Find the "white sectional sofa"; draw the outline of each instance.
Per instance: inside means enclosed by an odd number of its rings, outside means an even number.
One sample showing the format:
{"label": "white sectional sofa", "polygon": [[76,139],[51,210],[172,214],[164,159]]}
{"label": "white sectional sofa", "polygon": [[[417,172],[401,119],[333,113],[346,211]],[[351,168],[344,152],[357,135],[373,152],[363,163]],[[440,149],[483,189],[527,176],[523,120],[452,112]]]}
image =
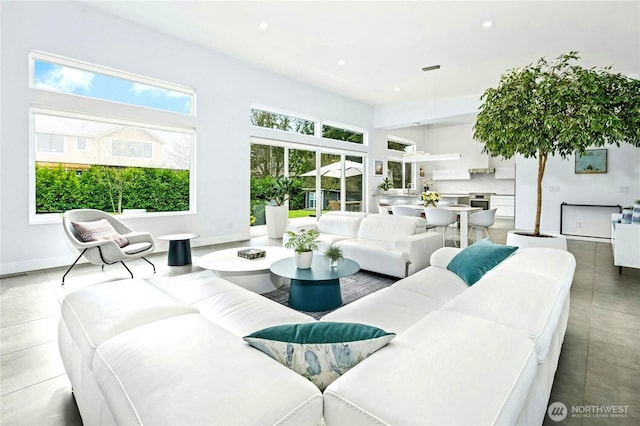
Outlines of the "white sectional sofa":
{"label": "white sectional sofa", "polygon": [[207,271],[171,279],[129,280],[100,284],[69,294],[63,302],[59,334],[60,351],[85,424],[234,424],[317,424],[323,419],[327,425],[383,424],[542,425],[568,319],[570,290],[576,263],[571,253],[553,249],[519,249],[470,287],[445,266],[462,249],[442,248],[431,255],[431,266],[325,316],[322,321],[361,322],[398,334],[391,342],[343,374],[321,393],[312,383],[244,342],[241,337],[271,325],[314,322],[312,318],[213,276]]}
{"label": "white sectional sofa", "polygon": [[359,263],[361,269],[397,277],[404,277],[412,274],[429,266],[429,259],[432,253],[442,246],[441,235],[435,232],[426,232],[426,220],[416,217],[355,213],[329,213],[321,216],[317,223],[304,226],[304,230],[315,229],[320,233],[318,253],[323,253],[329,245],[334,244],[342,249],[345,257],[354,260]]}

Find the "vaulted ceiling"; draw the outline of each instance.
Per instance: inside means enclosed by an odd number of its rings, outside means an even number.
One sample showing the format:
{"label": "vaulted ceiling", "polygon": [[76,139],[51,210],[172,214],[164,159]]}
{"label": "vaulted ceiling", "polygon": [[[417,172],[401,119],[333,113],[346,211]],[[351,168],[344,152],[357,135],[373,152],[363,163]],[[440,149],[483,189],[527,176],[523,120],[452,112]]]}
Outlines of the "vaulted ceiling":
{"label": "vaulted ceiling", "polygon": [[[614,71],[638,77],[640,72],[640,1],[194,1],[81,1],[86,5],[276,72],[375,106],[406,103],[424,100],[481,95],[486,88],[496,85],[501,74],[511,68],[527,65],[544,56],[550,59],[570,50],[579,51],[584,66],[612,66]],[[438,64],[441,69],[425,74],[421,68]],[[493,26],[485,29],[482,24],[492,20]]]}

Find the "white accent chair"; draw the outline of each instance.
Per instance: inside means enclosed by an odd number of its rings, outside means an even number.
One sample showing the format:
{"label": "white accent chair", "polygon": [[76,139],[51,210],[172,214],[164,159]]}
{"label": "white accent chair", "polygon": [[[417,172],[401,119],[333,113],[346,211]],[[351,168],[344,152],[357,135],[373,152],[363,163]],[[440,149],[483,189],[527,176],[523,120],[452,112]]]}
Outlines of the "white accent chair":
{"label": "white accent chair", "polygon": [[378,210],[379,214],[387,215],[391,214],[390,206],[389,206],[385,204],[378,204]]}
{"label": "white accent chair", "polygon": [[[497,208],[485,210],[473,213],[470,214],[468,219],[469,231],[469,235],[472,235],[474,230],[476,231],[480,231],[482,236],[483,231],[487,236],[490,240],[491,238],[489,231],[489,227],[493,226],[495,219]],[[474,242],[477,241],[477,232],[475,232]]]}
{"label": "white accent chair", "polygon": [[[64,274],[62,280],[62,286],[67,275],[83,255],[90,262],[97,265],[101,265],[103,270],[105,264],[121,263],[133,278],[133,274],[123,261],[141,258],[152,266],[155,274],[155,265],[143,256],[153,252],[155,245],[152,236],[146,232],[135,232],[111,215],[99,210],[91,209],[67,210],[63,215],[62,223],[66,235],[71,243],[81,253]],[[86,242],[79,237],[72,222],[91,222],[106,219],[120,235],[128,239],[128,244],[121,247],[113,240],[103,240]]]}
{"label": "white accent chair", "polygon": [[391,206],[392,215],[403,216],[422,217],[422,211],[418,209],[406,206],[398,205]]}
{"label": "white accent chair", "polygon": [[[450,229],[453,233],[455,228],[450,225],[457,225],[457,214],[455,211],[451,210],[434,207],[427,207],[424,209],[428,227],[429,225],[443,228],[442,234],[443,246],[445,246],[446,234],[447,229]],[[458,246],[452,234],[451,239],[456,247]]]}

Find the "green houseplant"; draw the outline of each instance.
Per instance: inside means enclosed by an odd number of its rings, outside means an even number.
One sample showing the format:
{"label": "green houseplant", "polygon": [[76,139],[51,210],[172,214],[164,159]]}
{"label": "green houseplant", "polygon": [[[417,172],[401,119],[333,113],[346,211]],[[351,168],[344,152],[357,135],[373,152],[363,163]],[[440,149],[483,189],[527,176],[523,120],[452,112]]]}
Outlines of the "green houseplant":
{"label": "green houseplant", "polygon": [[333,245],[331,245],[325,250],[324,255],[324,257],[328,259],[331,267],[337,267],[337,264],[340,259],[343,259],[343,253],[341,248],[337,246]]}
{"label": "green houseplant", "polygon": [[282,177],[267,179],[256,193],[256,199],[263,200],[270,204],[265,205],[265,217],[267,228],[267,233],[269,238],[282,238],[287,226],[288,218],[288,206],[284,203],[289,199],[302,191],[300,180]]}
{"label": "green houseplant", "polygon": [[393,188],[393,182],[387,177],[385,177],[383,181],[378,185],[378,189],[380,189],[384,191],[385,192],[392,188]]}
{"label": "green houseplant", "polygon": [[580,57],[573,51],[562,55],[550,63],[543,58],[523,68],[512,69],[501,76],[498,87],[487,89],[481,97],[482,102],[474,129],[474,138],[484,144],[483,152],[508,159],[518,154],[526,158],[536,158],[538,163],[537,180],[537,196],[535,220],[532,236],[540,236],[540,220],[542,204],[542,183],[548,157],[558,155],[564,159],[575,153],[584,153],[587,147],[614,144],[618,146],[624,141],[640,147],[640,81],[609,72],[610,67],[599,69],[592,68],[586,69],[574,63]]}
{"label": "green houseplant", "polygon": [[313,229],[297,233],[290,231],[286,232],[288,239],[285,244],[285,247],[294,249],[295,253],[297,267],[301,269],[308,269],[311,265],[313,257],[313,251],[318,249],[318,241],[319,233]]}

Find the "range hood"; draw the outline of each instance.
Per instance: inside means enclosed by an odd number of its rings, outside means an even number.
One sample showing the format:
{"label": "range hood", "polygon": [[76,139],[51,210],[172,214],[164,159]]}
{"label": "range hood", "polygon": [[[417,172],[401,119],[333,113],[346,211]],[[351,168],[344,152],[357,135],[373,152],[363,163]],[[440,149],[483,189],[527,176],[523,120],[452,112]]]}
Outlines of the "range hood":
{"label": "range hood", "polygon": [[493,173],[495,172],[495,168],[471,168],[467,171],[471,174],[484,174]]}

